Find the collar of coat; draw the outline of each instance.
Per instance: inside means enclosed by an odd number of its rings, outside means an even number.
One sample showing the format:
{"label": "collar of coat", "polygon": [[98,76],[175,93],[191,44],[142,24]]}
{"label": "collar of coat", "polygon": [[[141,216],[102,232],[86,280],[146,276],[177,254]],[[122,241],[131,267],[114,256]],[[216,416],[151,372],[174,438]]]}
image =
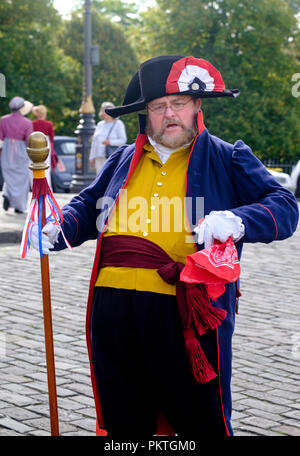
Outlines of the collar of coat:
{"label": "collar of coat", "polygon": [[[146,121],[146,115],[140,113],[139,118],[139,133],[137,137],[135,145],[135,150],[131,162],[129,170],[125,184],[126,185],[133,173],[143,153],[144,148],[145,144],[149,141],[148,137],[145,133]],[[203,116],[203,112],[199,111],[197,114],[197,134],[194,140],[195,141],[199,135],[203,132],[205,128]]]}

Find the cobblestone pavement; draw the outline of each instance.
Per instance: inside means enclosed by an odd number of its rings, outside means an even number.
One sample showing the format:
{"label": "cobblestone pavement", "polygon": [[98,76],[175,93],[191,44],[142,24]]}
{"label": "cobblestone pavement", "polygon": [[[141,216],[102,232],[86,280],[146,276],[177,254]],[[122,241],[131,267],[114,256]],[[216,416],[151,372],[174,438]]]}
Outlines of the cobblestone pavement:
{"label": "cobblestone pavement", "polygon": [[[300,264],[299,259],[300,227],[291,239],[270,244],[245,245],[242,262],[241,295],[233,344],[233,427],[236,435],[267,436],[300,436],[300,318],[299,307],[300,285]],[[14,243],[7,244],[2,242],[0,246],[1,299],[0,316],[0,436],[50,436],[50,431],[41,294],[39,259],[37,252],[31,250],[24,261],[19,258],[19,245]],[[95,246],[95,241],[90,241],[73,250],[51,254],[50,259],[52,310],[60,433],[64,436],[95,436],[95,413],[89,374],[89,366],[85,338],[85,313],[87,294]],[[2,224],[3,212],[1,208],[0,219]]]}

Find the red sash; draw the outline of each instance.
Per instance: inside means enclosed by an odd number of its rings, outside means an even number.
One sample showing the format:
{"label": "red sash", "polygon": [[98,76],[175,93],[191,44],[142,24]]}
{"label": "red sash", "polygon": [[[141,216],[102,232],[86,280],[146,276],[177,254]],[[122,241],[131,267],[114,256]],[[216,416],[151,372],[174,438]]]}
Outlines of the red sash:
{"label": "red sash", "polygon": [[183,263],[175,262],[168,256],[164,250],[154,243],[146,239],[128,235],[114,235],[112,236],[104,236],[102,244],[100,264],[100,268],[109,266],[118,267],[124,267],[156,269],[158,273],[167,283],[176,285],[176,295],[178,307],[183,327],[183,332],[187,353],[194,377],[200,383],[204,383],[208,382],[217,376],[207,358],[195,334],[204,335],[208,329],[216,329],[226,317],[227,312],[221,308],[213,307],[208,294],[206,285],[203,283],[186,283],[180,280],[180,273],[184,267]]}

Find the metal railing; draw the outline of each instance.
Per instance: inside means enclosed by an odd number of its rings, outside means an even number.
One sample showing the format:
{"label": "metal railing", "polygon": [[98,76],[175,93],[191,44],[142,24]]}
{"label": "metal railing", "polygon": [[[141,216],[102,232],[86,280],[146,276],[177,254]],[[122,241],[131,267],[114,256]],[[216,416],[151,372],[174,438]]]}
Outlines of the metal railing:
{"label": "metal railing", "polygon": [[275,161],[269,160],[263,161],[263,163],[267,168],[275,169],[273,170],[280,171],[286,173],[290,175],[293,169],[296,164],[296,162],[293,162],[279,163]]}

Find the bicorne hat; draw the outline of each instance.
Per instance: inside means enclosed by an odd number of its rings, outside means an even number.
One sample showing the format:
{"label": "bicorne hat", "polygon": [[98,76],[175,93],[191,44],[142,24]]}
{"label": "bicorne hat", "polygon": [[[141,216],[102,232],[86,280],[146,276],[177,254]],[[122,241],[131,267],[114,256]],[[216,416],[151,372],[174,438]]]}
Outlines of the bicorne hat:
{"label": "bicorne hat", "polygon": [[214,66],[204,59],[199,59],[192,56],[186,57],[179,55],[167,55],[153,58],[142,63],[138,71],[131,80],[128,86],[122,106],[104,110],[111,116],[116,117],[126,114],[143,110],[151,100],[169,95],[191,95],[198,98],[208,98],[228,96],[235,97],[239,95],[239,89],[226,89],[221,74]]}

